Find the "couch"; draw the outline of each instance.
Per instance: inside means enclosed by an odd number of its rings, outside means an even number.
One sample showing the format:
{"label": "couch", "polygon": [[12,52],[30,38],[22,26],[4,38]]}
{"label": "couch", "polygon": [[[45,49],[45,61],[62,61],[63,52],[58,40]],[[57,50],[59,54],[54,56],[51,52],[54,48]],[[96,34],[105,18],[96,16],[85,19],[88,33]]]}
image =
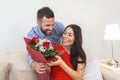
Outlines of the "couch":
{"label": "couch", "polygon": [[36,74],[35,76],[36,73],[28,67],[27,62],[27,55],[28,55],[26,51],[18,51],[14,52],[0,52],[0,80],[36,80]]}
{"label": "couch", "polygon": [[[17,52],[13,51],[15,52],[0,52],[0,80],[37,80],[36,77],[36,73],[32,70],[31,70],[27,64],[27,55],[28,55],[27,51],[15,51]],[[84,80],[102,80],[102,78],[98,78],[103,76],[104,78],[105,76],[103,75],[101,76],[101,72],[103,72],[92,67],[90,67],[91,65],[95,67],[96,67],[95,64],[93,63],[97,62],[96,63],[98,62],[95,60],[92,62],[87,62],[90,64],[87,64],[87,69],[84,74],[83,79]],[[106,79],[108,78],[104,79],[104,80],[108,80]],[[93,74],[94,72],[95,74],[95,75]],[[92,78],[93,77],[95,78]]]}

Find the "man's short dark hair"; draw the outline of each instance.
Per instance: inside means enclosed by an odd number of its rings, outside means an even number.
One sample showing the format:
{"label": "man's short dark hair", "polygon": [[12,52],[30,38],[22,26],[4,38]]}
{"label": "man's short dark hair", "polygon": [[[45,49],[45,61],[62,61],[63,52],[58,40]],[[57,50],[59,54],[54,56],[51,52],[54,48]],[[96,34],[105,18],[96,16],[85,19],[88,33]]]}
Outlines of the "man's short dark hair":
{"label": "man's short dark hair", "polygon": [[54,18],[54,12],[48,7],[44,7],[40,9],[39,9],[37,13],[37,19],[41,19],[45,16],[47,18]]}

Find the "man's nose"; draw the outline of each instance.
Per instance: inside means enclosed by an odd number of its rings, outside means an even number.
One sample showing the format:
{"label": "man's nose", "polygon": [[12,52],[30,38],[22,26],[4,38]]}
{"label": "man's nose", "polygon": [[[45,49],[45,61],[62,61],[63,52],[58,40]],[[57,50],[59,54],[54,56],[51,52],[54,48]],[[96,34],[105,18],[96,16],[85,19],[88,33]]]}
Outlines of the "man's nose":
{"label": "man's nose", "polygon": [[50,25],[49,30],[52,30],[53,28],[53,26],[51,26]]}

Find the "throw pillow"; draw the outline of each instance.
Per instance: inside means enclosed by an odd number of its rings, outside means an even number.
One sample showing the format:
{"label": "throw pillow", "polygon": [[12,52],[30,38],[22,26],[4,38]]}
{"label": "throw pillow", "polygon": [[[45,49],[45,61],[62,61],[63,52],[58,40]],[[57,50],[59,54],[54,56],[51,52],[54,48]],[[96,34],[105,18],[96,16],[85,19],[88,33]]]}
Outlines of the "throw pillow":
{"label": "throw pillow", "polygon": [[103,80],[102,76],[99,66],[98,62],[99,64],[98,58],[95,58],[91,60],[87,62],[87,63],[83,77],[83,80]]}
{"label": "throw pillow", "polygon": [[0,63],[0,80],[8,80],[8,75],[9,77],[8,73],[9,75],[9,71],[11,67],[11,64],[7,62],[3,62],[5,63]]}

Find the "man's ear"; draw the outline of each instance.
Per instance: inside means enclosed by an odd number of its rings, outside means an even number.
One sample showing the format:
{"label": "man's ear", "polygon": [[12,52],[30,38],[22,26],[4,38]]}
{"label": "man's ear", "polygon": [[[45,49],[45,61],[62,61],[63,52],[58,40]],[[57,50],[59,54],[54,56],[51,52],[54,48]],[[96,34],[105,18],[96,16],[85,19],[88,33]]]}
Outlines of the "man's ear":
{"label": "man's ear", "polygon": [[40,24],[40,22],[37,18],[36,23],[39,24]]}
{"label": "man's ear", "polygon": [[41,20],[37,19],[36,22],[40,27],[42,23]]}

